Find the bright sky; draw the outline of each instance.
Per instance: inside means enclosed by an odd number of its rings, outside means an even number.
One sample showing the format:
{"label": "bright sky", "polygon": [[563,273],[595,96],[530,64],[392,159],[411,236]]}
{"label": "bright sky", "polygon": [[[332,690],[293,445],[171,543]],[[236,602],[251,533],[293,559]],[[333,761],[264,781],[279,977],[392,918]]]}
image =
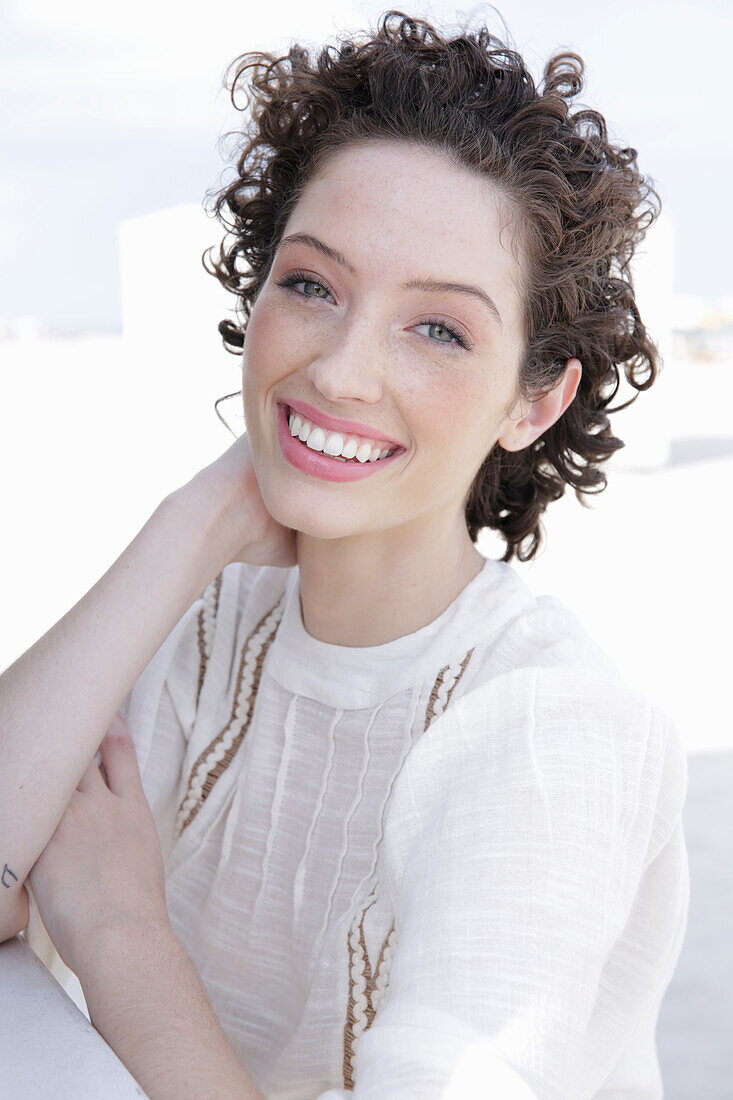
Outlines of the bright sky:
{"label": "bright sky", "polygon": [[[130,0],[113,8],[93,0],[0,0],[0,318],[36,314],[47,326],[64,331],[120,328],[117,224],[125,218],[203,199],[205,190],[215,186],[225,165],[216,140],[237,118],[220,83],[227,63],[245,50],[285,50],[293,39],[314,47],[344,31],[372,26],[387,7],[367,0],[316,0],[256,5],[237,0],[208,0],[204,6],[188,7],[175,0]],[[614,138],[639,149],[641,169],[654,178],[675,227],[675,291],[711,297],[733,295],[733,276],[729,259],[733,237],[733,209],[729,199],[733,162],[733,139],[728,111],[733,15],[730,0],[709,0],[701,4],[619,1],[599,7],[584,0],[537,0],[459,8],[436,0],[406,7],[410,14],[428,16],[447,29],[464,13],[496,33],[522,52],[537,79],[546,56],[556,47],[574,48],[586,60],[587,78],[583,104],[602,110]],[[212,222],[212,244],[219,236]]]}

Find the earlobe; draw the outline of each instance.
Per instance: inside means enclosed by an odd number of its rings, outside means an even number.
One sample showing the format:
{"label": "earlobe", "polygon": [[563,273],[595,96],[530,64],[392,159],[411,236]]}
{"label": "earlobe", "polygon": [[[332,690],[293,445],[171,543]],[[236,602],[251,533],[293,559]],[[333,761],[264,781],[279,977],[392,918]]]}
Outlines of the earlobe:
{"label": "earlobe", "polygon": [[[504,449],[510,451],[518,451],[530,445],[555,423],[570,405],[576,394],[582,374],[582,365],[578,359],[572,358],[567,361],[564,372],[550,391],[534,402],[521,401],[520,418],[513,421],[509,415],[510,425],[498,440]],[[516,415],[516,403],[511,413]]]}

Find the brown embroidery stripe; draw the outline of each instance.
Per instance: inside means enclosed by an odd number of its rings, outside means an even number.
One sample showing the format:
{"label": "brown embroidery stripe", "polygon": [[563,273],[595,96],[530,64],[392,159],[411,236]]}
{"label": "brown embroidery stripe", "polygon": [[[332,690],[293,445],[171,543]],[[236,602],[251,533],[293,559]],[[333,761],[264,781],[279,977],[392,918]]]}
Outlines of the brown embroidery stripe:
{"label": "brown embroidery stripe", "polygon": [[[367,978],[367,995],[371,1004],[373,994],[376,988],[376,982],[382,966],[384,954],[390,937],[394,931],[395,926],[393,921],[382,945],[372,981]],[[376,1014],[376,1008],[373,1013]]]}
{"label": "brown embroidery stripe", "polygon": [[[351,1062],[354,1043],[354,1029],[356,1022],[354,1011],[356,1001],[354,995],[354,983],[352,975],[355,954],[351,945],[350,931],[347,942],[349,957],[348,965],[350,980],[346,1023],[344,1029],[344,1052],[343,1067],[344,1087],[351,1092],[354,1086]],[[374,987],[363,927],[366,912],[376,902],[376,898],[364,909],[359,926],[359,941],[363,954],[367,1004],[366,1009],[367,1023],[364,1030],[368,1030],[375,1015],[375,1011],[371,1003],[371,992]],[[380,956],[380,961],[384,951],[384,944]]]}
{"label": "brown embroidery stripe", "polygon": [[[205,608],[202,606],[199,612],[197,620],[198,624],[198,630],[197,635],[200,660],[196,704],[197,708],[205,675],[207,660],[205,649],[204,628],[204,620]],[[218,612],[219,600],[222,582],[222,573],[215,578],[214,585],[215,600],[214,617],[215,619]]]}
{"label": "brown embroidery stripe", "polygon": [[[352,1059],[354,1044],[355,1007],[353,969],[354,954],[348,935],[347,940],[349,980],[349,992],[346,1023],[344,1029],[343,1083],[346,1090],[353,1091],[354,1087],[352,1068]],[[372,1003],[372,998],[376,985],[376,978],[380,971],[385,950],[395,926],[394,921],[383,943],[373,978],[367,953],[363,927],[364,917],[370,906],[366,906],[360,922],[360,942],[364,955],[364,970],[367,1005],[366,1011],[367,1021],[364,1030],[368,1030],[376,1013]],[[444,667],[435,679],[428,701],[424,730],[428,728],[435,716],[435,707],[439,690],[450,665]],[[474,646],[464,657],[454,683],[447,694],[444,711],[449,704],[471,658],[475,648]]]}
{"label": "brown embroidery stripe", "polygon": [[[438,675],[435,680],[429,699],[426,715],[424,730],[427,730],[435,715],[434,710],[438,695],[439,690],[443,682],[446,672],[450,666],[445,666]],[[467,666],[474,651],[474,646],[465,656],[461,664],[460,670],[453,685],[450,690],[447,697],[445,707],[449,705],[453,694]]]}
{"label": "brown embroidery stripe", "polygon": [[[276,629],[264,643],[256,660],[247,716],[241,730],[224,756],[209,773],[204,781],[201,797],[191,809],[181,828],[181,833],[193,820],[216,783],[233,759],[248,729],[253,711],[260,680],[262,665],[276,633]],[[234,722],[245,666],[246,656],[254,639],[259,633],[263,625],[274,609],[274,606],[264,615],[248,637],[242,650],[233,700],[233,706],[229,721],[221,731],[199,755],[191,769],[186,793],[179,807],[179,814],[191,789],[196,772],[204,760],[224,737]]]}

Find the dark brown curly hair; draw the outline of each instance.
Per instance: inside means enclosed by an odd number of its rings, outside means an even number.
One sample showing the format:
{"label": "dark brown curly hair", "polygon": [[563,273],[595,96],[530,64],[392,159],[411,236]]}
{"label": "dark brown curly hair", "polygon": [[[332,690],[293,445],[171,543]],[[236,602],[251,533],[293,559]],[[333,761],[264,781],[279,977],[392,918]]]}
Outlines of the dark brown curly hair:
{"label": "dark brown curly hair", "polygon": [[237,141],[236,178],[214,194],[213,210],[227,231],[215,260],[204,252],[204,267],[237,296],[238,326],[227,319],[218,326],[227,350],[239,353],[253,304],[265,282],[287,220],[306,186],[330,153],[352,142],[376,137],[406,140],[437,150],[498,185],[511,202],[526,259],[522,289],[525,338],[516,394],[531,402],[555,386],[572,356],[582,362],[582,377],[574,399],[557,421],[528,447],[511,453],[496,443],[482,464],[465,499],[465,519],[472,542],[484,526],[497,530],[507,543],[502,561],[530,561],[542,544],[541,514],[572,485],[579,500],[608,486],[601,464],[625,444],[612,434],[608,414],[628,407],[638,396],[615,408],[608,407],[619,389],[621,363],[629,383],[638,391],[650,388],[660,368],[659,352],[645,330],[636,305],[629,261],[661,207],[659,195],[637,168],[637,151],[609,142],[604,117],[593,109],[569,110],[583,88],[584,60],[574,52],[556,53],[547,62],[538,88],[520,55],[491,34],[486,27],[445,38],[431,23],[392,9],[380,17],[376,32],[343,38],[310,57],[306,48],[294,43],[284,57],[261,52],[243,54],[232,62],[224,79],[235,108],[249,114],[244,127],[233,135]]}

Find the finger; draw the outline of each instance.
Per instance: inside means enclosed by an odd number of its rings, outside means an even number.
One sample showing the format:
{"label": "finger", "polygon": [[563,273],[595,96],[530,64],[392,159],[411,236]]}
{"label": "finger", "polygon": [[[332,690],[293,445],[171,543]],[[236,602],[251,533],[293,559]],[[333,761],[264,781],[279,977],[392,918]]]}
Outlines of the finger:
{"label": "finger", "polygon": [[100,753],[107,777],[107,785],[110,791],[120,797],[144,797],[134,744],[124,721],[118,713],[114,717],[100,746]]}
{"label": "finger", "polygon": [[101,774],[95,758],[93,758],[84,773],[77,786],[77,790],[83,793],[93,793],[100,790],[107,790],[104,779]]}

